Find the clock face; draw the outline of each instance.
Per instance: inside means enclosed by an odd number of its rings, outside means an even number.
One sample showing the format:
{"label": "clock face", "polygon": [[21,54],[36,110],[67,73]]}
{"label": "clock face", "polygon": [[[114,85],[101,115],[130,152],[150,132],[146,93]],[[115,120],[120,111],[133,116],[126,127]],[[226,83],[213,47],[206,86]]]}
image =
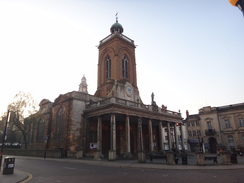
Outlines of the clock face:
{"label": "clock face", "polygon": [[132,88],[129,86],[127,86],[126,89],[126,94],[129,96],[131,96],[133,92]]}

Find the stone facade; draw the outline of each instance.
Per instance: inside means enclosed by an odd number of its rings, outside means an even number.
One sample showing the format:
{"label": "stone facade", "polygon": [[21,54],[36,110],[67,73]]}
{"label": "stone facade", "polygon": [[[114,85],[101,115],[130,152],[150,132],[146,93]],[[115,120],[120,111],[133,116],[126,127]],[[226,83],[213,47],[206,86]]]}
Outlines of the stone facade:
{"label": "stone facade", "polygon": [[232,151],[233,150],[243,149],[244,151],[244,103],[240,104],[236,104],[227,106],[218,107],[217,111],[218,111],[219,126],[221,133],[222,144]]}
{"label": "stone facade", "polygon": [[188,138],[189,150],[192,152],[196,152],[201,151],[202,143],[202,134],[200,126],[200,119],[199,115],[189,115],[187,114],[188,117],[187,118],[186,127],[187,125]]}
{"label": "stone facade", "polygon": [[240,104],[236,104],[224,106],[216,107],[209,107],[211,106],[204,107],[199,110],[199,114],[191,115],[187,114],[186,122],[187,126],[188,134],[188,142],[190,146],[191,151],[195,151],[198,146],[199,150],[211,153],[214,153],[225,150],[233,151],[237,150],[244,149],[244,104],[242,103]]}

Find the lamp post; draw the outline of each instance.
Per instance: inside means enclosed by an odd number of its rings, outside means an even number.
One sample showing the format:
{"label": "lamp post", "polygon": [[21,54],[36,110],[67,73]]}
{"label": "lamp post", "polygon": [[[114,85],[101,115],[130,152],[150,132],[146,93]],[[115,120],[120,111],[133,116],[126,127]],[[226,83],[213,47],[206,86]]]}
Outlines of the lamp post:
{"label": "lamp post", "polygon": [[234,6],[237,6],[242,12],[244,17],[244,0],[229,0],[229,3]]}
{"label": "lamp post", "polygon": [[2,140],[2,144],[0,154],[0,172],[1,170],[2,160],[3,154],[3,150],[5,139],[7,127],[8,121],[9,123],[10,115],[10,110],[8,110],[6,120],[4,131]]}

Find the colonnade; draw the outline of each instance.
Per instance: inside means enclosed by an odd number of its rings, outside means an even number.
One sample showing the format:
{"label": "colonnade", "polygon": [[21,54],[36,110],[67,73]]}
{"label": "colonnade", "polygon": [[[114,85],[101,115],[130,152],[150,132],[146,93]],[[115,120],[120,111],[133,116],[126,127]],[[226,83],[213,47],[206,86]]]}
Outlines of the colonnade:
{"label": "colonnade", "polygon": [[[165,140],[164,136],[165,126],[167,129],[168,139],[168,148],[167,150],[173,150],[173,147],[177,149],[178,149],[180,143],[178,138],[177,129],[177,123],[175,122],[163,121],[156,120],[158,121],[157,127],[158,125],[159,131],[159,143],[159,151],[162,152],[166,150],[165,148]],[[138,117],[136,122],[137,124],[137,152],[142,152],[145,150],[144,147],[144,143],[143,138],[147,138],[143,135],[143,125],[147,124],[148,126],[148,134],[149,148],[148,148],[150,152],[154,152],[153,125],[153,120],[148,118],[145,124],[145,119],[144,117],[142,122],[142,118]],[[116,115],[111,113],[110,118],[110,142],[109,159],[111,160],[115,160],[116,158]],[[130,131],[131,129],[131,125],[130,116],[126,115],[125,118],[125,136],[126,154],[129,155],[131,154],[131,135]],[[97,150],[101,152],[102,152],[102,146],[103,148],[102,141],[102,117],[98,117],[97,122]],[[184,139],[182,131],[182,125],[183,124],[179,123],[179,128],[181,140],[181,144],[182,150],[184,150],[184,146],[183,139]],[[133,121],[133,125],[134,123],[136,121]]]}

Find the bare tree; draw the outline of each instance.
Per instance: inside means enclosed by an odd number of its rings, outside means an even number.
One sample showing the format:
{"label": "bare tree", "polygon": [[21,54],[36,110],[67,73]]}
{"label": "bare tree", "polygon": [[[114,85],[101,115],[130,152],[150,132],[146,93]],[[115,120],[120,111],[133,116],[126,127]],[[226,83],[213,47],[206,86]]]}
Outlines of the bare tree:
{"label": "bare tree", "polygon": [[31,130],[32,124],[35,119],[36,121],[37,109],[37,103],[32,97],[29,93],[19,92],[19,93],[15,95],[14,100],[8,107],[11,112],[10,123],[16,127],[17,127],[17,130],[21,133],[23,140],[25,150],[27,147],[27,137]]}

